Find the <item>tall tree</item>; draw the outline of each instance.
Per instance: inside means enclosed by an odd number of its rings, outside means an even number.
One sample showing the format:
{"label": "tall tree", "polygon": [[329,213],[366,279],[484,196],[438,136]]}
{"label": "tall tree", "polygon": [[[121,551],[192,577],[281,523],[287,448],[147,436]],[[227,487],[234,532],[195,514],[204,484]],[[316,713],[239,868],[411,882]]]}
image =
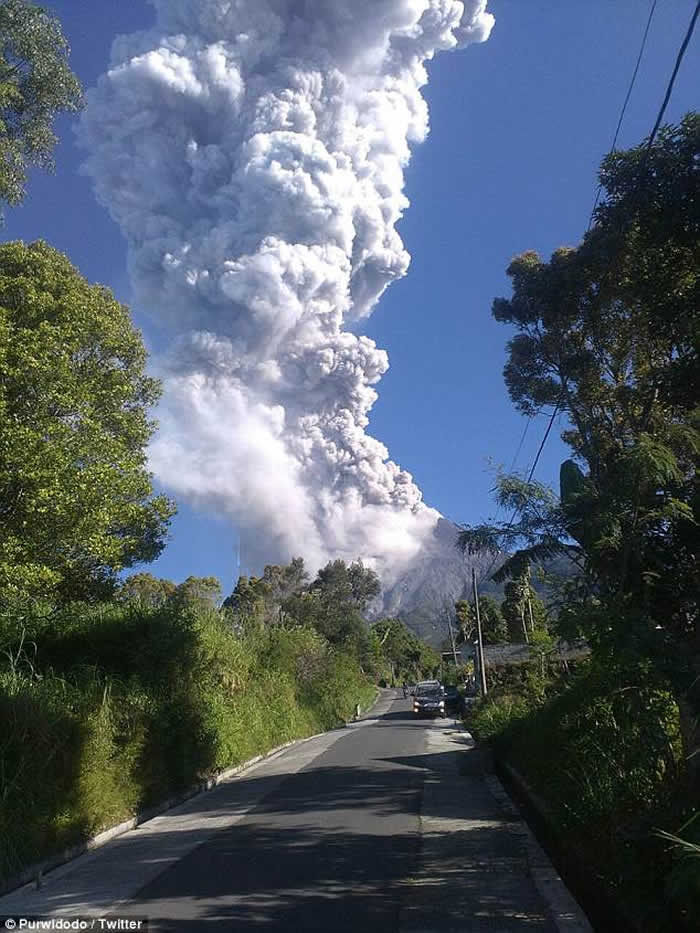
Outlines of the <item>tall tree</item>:
{"label": "tall tree", "polygon": [[528,565],[519,575],[506,583],[504,594],[505,598],[501,606],[502,615],[509,634],[510,640],[516,642],[529,642],[535,632],[546,630],[546,614],[544,606],[532,585],[530,568]]}
{"label": "tall tree", "polygon": [[[658,669],[672,678],[681,710],[689,760],[700,768],[698,716],[700,709],[700,633],[698,624],[700,497],[697,469],[700,452],[700,224],[698,173],[700,159],[700,115],[693,113],[676,126],[663,127],[654,142],[606,157],[599,177],[607,192],[580,247],[557,250],[548,263],[531,251],[516,258],[507,269],[513,284],[513,296],[494,301],[494,318],[515,328],[504,373],[511,397],[519,410],[529,415],[547,408],[565,413],[570,425],[563,435],[574,456],[562,469],[560,503],[554,503],[542,524],[543,537],[529,542],[530,553],[565,546],[582,559],[584,574],[600,611],[587,613],[591,636],[603,651],[652,658]],[[468,546],[475,546],[479,530],[486,541],[489,529],[467,529]]]}
{"label": "tall tree", "polygon": [[128,576],[121,584],[116,595],[120,601],[130,603],[140,603],[152,607],[162,606],[175,593],[177,586],[173,581],[155,576],[145,571]]}
{"label": "tall tree", "polygon": [[191,575],[178,585],[168,599],[178,605],[201,607],[217,607],[221,601],[222,591],[220,580],[214,576],[200,577]]}
{"label": "tall tree", "polygon": [[394,683],[411,683],[425,677],[432,676],[439,666],[440,660],[435,651],[428,645],[417,638],[399,619],[384,619],[376,623],[370,628],[383,657],[388,662]]}
{"label": "tall tree", "polygon": [[[485,644],[498,644],[509,640],[509,634],[501,607],[496,599],[488,595],[480,595],[479,600],[479,614],[481,623],[482,637]],[[471,643],[475,640],[477,630],[476,611],[474,603],[466,600],[460,600],[455,605],[455,614],[459,626],[458,643]]]}
{"label": "tall tree", "polygon": [[315,627],[332,644],[366,643],[367,629],[363,616],[369,602],[380,590],[379,578],[373,570],[363,567],[361,560],[348,565],[343,559],[330,562],[320,570],[306,593],[301,594],[295,601],[290,601],[284,606],[293,616],[300,617]]}
{"label": "tall tree", "polygon": [[151,478],[146,467],[146,445],[156,427],[148,412],[161,393],[159,383],[145,374],[146,351],[140,333],[134,329],[127,308],[117,302],[106,288],[90,285],[63,255],[41,242],[30,245],[10,242],[0,247],[0,600],[13,595],[41,594],[74,599],[112,590],[119,570],[159,556],[174,507],[164,496],[153,496]]}
{"label": "tall tree", "polygon": [[[256,618],[262,625],[284,624],[290,614],[290,607],[296,598],[307,589],[308,575],[302,558],[296,557],[287,565],[265,565],[262,577],[240,577],[232,594],[224,602],[222,606],[241,612],[251,619]],[[292,621],[301,621],[292,614]]]}
{"label": "tall tree", "polygon": [[476,616],[472,604],[467,600],[463,599],[455,602],[455,617],[458,629],[457,638],[457,643],[462,644],[466,643],[470,644],[476,639]]}
{"label": "tall tree", "polygon": [[46,169],[53,168],[52,153],[57,140],[52,128],[55,115],[62,111],[76,111],[81,106],[82,98],[80,83],[67,64],[69,48],[58,20],[41,7],[25,0],[1,0],[0,5],[0,199],[12,205],[20,203],[24,196],[28,166],[34,164]]}
{"label": "tall tree", "polygon": [[265,566],[261,583],[264,596],[264,619],[267,624],[284,623],[287,615],[286,603],[293,597],[306,589],[308,581],[308,574],[304,566],[303,557],[292,558],[290,564],[282,566],[276,565]]}
{"label": "tall tree", "polygon": [[364,567],[361,561],[356,561],[348,565],[342,559],[329,562],[325,567],[320,569],[311,589],[317,589],[328,599],[335,599],[340,603],[351,606],[359,612],[364,612],[370,602],[380,591],[380,583],[377,574],[369,568]]}
{"label": "tall tree", "polygon": [[234,590],[223,602],[222,608],[233,614],[239,624],[247,624],[259,626],[263,624],[266,612],[265,608],[267,591],[263,579],[243,575],[238,578]]}

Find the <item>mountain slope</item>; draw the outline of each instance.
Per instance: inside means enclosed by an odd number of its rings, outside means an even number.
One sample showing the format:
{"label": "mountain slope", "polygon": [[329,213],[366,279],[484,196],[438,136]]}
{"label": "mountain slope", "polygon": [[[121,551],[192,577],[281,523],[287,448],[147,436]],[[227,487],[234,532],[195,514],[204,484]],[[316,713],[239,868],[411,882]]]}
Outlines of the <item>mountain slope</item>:
{"label": "mountain slope", "polygon": [[[437,647],[448,637],[447,618],[454,615],[454,603],[461,598],[472,598],[471,569],[475,567],[478,582],[492,564],[492,557],[485,555],[464,555],[456,546],[458,527],[452,522],[443,518],[438,521],[432,539],[393,585],[384,589],[371,608],[372,618],[388,617],[399,618],[420,638]],[[502,593],[502,587],[486,580],[479,584],[479,592]],[[493,564],[491,572],[495,571],[501,558]]]}

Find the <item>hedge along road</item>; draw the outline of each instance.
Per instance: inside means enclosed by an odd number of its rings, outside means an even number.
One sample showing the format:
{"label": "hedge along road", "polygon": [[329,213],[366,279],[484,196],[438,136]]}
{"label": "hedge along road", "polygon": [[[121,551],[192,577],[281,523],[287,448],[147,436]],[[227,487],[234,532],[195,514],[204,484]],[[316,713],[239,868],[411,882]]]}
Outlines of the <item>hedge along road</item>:
{"label": "hedge along road", "polygon": [[46,877],[41,889],[25,888],[0,899],[0,921],[6,916],[148,918],[150,930],[186,933],[209,930],[360,931],[552,931],[557,929],[529,874],[522,835],[500,808],[479,774],[462,776],[468,737],[453,720],[413,720],[411,701],[386,690],[368,718],[292,747],[258,763],[216,789],[158,817]]}

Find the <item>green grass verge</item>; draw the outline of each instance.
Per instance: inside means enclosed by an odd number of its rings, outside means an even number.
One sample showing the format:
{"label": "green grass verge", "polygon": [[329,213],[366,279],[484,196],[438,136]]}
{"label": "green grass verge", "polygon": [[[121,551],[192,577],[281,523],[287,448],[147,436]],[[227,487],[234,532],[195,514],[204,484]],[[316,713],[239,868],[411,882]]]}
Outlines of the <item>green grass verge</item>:
{"label": "green grass verge", "polygon": [[574,677],[533,690],[509,684],[475,705],[467,724],[479,740],[491,743],[497,756],[514,766],[547,807],[549,823],[564,850],[575,850],[605,890],[646,933],[691,929],[700,912],[700,861],[676,850],[654,830],[676,830],[697,813],[697,790],[688,787],[684,772],[678,710],[668,686],[651,678],[646,670],[613,670],[593,663],[583,665]]}
{"label": "green grass verge", "polygon": [[108,605],[99,607],[78,606],[47,618],[5,619],[0,629],[3,663],[0,673],[0,880],[14,875],[26,866],[73,845],[213,775],[287,741],[330,729],[351,718],[357,704],[369,705],[376,690],[362,674],[354,656],[332,649],[318,633],[308,628],[234,631],[224,613],[201,607],[151,609]]}

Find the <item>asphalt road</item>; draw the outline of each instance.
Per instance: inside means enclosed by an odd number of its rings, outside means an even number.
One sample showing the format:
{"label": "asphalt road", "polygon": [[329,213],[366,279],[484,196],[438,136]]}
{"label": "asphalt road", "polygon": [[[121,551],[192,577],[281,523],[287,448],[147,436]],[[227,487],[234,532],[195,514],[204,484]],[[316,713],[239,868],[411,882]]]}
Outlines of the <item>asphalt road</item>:
{"label": "asphalt road", "polygon": [[196,933],[213,930],[390,933],[416,931],[551,931],[555,928],[528,872],[522,839],[512,821],[503,815],[477,768],[468,774],[468,738],[453,720],[413,720],[410,699],[386,695],[368,720],[320,737],[265,762],[173,813],[164,815],[119,838],[71,870],[68,866],[39,893],[26,892],[0,900],[0,913],[25,912],[35,916],[149,918],[149,930]]}
{"label": "asphalt road", "polygon": [[[129,904],[129,914],[172,918],[168,929],[187,931],[209,930],[218,927],[239,931],[267,929],[283,931],[391,931],[398,930],[401,886],[416,865],[420,846],[419,811],[424,769],[413,765],[410,759],[423,753],[428,722],[409,719],[403,699],[373,725],[352,730],[300,771],[284,780],[247,817],[229,830],[221,832],[142,889]],[[266,777],[250,777],[250,781],[265,782]]]}

